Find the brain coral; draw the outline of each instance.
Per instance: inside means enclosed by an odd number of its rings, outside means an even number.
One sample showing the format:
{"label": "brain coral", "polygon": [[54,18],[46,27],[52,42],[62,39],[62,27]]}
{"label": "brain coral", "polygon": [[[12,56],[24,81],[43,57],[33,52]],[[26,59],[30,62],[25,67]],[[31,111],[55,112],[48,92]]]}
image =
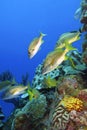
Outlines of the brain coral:
{"label": "brain coral", "polygon": [[55,110],[53,115],[53,119],[52,122],[55,130],[65,130],[66,127],[69,121],[69,113],[62,105],[58,105]]}

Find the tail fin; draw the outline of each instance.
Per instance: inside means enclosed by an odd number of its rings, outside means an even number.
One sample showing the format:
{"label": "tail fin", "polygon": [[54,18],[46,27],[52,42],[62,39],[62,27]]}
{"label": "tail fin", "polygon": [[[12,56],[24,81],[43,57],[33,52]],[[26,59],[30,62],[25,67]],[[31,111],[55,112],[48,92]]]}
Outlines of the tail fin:
{"label": "tail fin", "polygon": [[41,32],[40,31],[40,36],[44,36],[43,37],[47,35],[48,34],[45,34]]}
{"label": "tail fin", "polygon": [[75,50],[76,50],[78,49],[73,47],[73,46],[66,43],[65,42],[65,46],[68,51]]}

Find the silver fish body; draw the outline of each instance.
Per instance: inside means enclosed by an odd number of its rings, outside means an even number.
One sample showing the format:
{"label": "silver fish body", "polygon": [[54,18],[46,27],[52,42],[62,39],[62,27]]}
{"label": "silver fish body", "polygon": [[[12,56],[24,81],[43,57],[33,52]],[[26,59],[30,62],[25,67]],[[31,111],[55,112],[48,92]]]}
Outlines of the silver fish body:
{"label": "silver fish body", "polygon": [[27,88],[28,90],[28,86],[9,86],[8,89],[5,90],[3,96],[2,94],[2,99],[5,100],[6,100],[10,99],[15,98],[24,93]]}
{"label": "silver fish body", "polygon": [[41,44],[42,46],[43,40],[42,41],[43,37],[47,34],[40,33],[40,36],[34,39],[30,44],[28,48],[28,54],[30,59],[34,57],[40,48]]}
{"label": "silver fish body", "polygon": [[73,32],[68,32],[61,35],[56,44],[56,47],[59,48],[64,48],[66,43],[70,45],[71,44],[76,41],[80,39],[80,37],[81,33],[78,31],[71,31]]}
{"label": "silver fish body", "polygon": [[[47,64],[46,62],[43,67],[42,72],[43,75],[48,73],[52,71],[58,67],[65,59],[65,56],[68,51],[67,48],[63,53],[63,51],[59,53],[57,51],[56,53],[56,57],[52,56],[53,59],[52,59],[50,63]],[[49,60],[49,59],[48,58],[48,60]],[[53,60],[53,61],[52,62],[52,60]],[[45,64],[46,64],[46,65],[45,66]]]}

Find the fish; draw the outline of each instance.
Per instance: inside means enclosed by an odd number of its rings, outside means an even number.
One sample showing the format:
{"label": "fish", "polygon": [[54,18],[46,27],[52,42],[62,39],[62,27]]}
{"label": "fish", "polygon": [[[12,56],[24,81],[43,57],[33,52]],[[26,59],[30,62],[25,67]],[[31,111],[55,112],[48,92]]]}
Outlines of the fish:
{"label": "fish", "polygon": [[36,99],[40,96],[40,92],[36,89],[34,88],[30,88],[32,89],[28,89],[27,92],[29,96],[29,101],[33,100],[31,99]]}
{"label": "fish", "polygon": [[76,41],[80,39],[81,33],[80,31],[71,31],[73,32],[68,32],[61,35],[56,44],[56,47],[54,48],[64,48],[66,43],[70,45],[71,44]]}
{"label": "fish", "polygon": [[75,12],[74,17],[75,19],[79,19],[81,15],[82,11],[81,7],[79,7]]}
{"label": "fish", "polygon": [[16,84],[16,81],[14,79],[11,81],[7,80],[5,81],[1,81],[0,84],[0,92],[4,91],[5,90],[10,86],[12,86]]}
{"label": "fish", "polygon": [[43,64],[43,68],[45,68],[49,65],[53,63],[57,56],[58,52],[57,51],[53,51],[51,52],[47,55],[45,60]]}
{"label": "fish", "polygon": [[5,100],[12,99],[17,97],[25,92],[26,89],[27,91],[28,87],[28,86],[19,85],[17,86],[10,86],[5,90],[3,96],[2,94],[2,99]]}
{"label": "fish", "polygon": [[[43,75],[48,73],[52,71],[58,67],[59,67],[60,64],[65,60],[67,60],[66,54],[70,51],[72,50],[76,50],[77,49],[67,44],[66,47],[65,51],[64,49],[57,49],[51,52],[49,53],[51,54],[48,54],[43,64],[42,73]],[[50,57],[51,55],[51,59]]]}
{"label": "fish", "polygon": [[28,50],[28,54],[30,59],[34,57],[40,48],[42,44],[44,41],[42,40],[43,38],[46,34],[40,33],[40,36],[32,40],[30,44],[29,45]]}
{"label": "fish", "polygon": [[56,86],[57,85],[57,81],[56,80],[51,78],[51,76],[46,77],[48,78],[45,77],[43,81],[44,85],[48,88],[51,88]]}
{"label": "fish", "polygon": [[33,86],[30,85],[30,82],[28,82],[28,88],[26,92],[27,93],[22,94],[21,97],[23,99],[27,97],[29,97],[29,101],[32,101],[30,100],[35,99],[39,97],[40,96],[40,92],[36,89],[31,87]]}

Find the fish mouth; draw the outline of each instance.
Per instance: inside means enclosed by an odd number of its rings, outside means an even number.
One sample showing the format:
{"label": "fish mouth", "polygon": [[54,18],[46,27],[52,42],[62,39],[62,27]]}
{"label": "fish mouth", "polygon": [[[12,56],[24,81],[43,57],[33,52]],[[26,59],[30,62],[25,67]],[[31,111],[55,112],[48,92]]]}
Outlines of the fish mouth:
{"label": "fish mouth", "polygon": [[29,56],[29,57],[31,60],[33,56]]}
{"label": "fish mouth", "polygon": [[33,55],[29,54],[29,58],[32,59],[33,57]]}
{"label": "fish mouth", "polygon": [[28,55],[30,59],[34,56],[29,52],[28,51]]}
{"label": "fish mouth", "polygon": [[42,74],[45,75],[47,73],[44,71],[42,71]]}
{"label": "fish mouth", "polygon": [[46,67],[42,69],[42,74],[44,75],[52,71],[49,69],[48,68],[48,67]]}
{"label": "fish mouth", "polygon": [[45,75],[47,73],[46,68],[43,68],[42,70],[42,74]]}

